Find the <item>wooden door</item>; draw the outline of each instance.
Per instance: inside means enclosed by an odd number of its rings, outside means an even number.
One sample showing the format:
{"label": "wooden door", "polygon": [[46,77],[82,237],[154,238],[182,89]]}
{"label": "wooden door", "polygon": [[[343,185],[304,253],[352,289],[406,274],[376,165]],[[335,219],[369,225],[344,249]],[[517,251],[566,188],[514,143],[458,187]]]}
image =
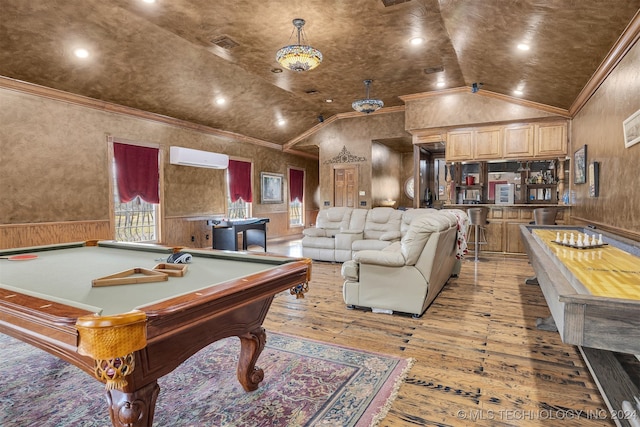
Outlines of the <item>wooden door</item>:
{"label": "wooden door", "polygon": [[357,193],[357,169],[354,165],[353,167],[343,167],[334,169],[334,206],[339,207],[347,207],[356,208]]}

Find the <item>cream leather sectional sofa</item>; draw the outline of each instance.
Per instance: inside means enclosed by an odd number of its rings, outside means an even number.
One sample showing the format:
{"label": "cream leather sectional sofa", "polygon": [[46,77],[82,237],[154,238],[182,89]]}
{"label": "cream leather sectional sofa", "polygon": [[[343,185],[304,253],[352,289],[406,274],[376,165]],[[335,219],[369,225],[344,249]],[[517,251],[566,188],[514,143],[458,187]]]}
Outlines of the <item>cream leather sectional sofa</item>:
{"label": "cream leather sectional sofa", "polygon": [[396,210],[392,208],[384,207],[369,209],[356,209],[344,207],[332,207],[320,210],[317,218],[315,228],[305,229],[303,232],[304,236],[302,240],[303,256],[317,260],[336,262],[344,262],[352,259],[353,244],[357,241],[356,250],[369,249],[382,249],[401,238],[401,224],[403,211]]}
{"label": "cream leather sectional sofa", "polygon": [[425,208],[418,209],[398,210],[388,207],[378,207],[371,209],[358,209],[343,207],[332,207],[321,209],[317,217],[315,228],[304,229],[302,242],[303,256],[315,260],[335,262],[345,262],[351,260],[356,252],[364,250],[381,250],[395,242],[399,241],[406,233],[412,220],[422,215],[459,215],[466,221],[466,212],[459,210],[440,210]]}
{"label": "cream leather sectional sofa", "polygon": [[356,209],[340,207],[332,207],[319,211],[316,228],[306,229],[302,240],[303,256],[316,260],[342,262],[342,274],[344,278],[343,295],[345,303],[350,307],[364,307],[391,313],[395,311],[421,316],[452,275],[456,275],[460,272],[461,259],[466,252],[466,235],[469,223],[466,213],[461,210],[410,209],[405,211],[384,207],[369,209]]}
{"label": "cream leather sectional sofa", "polygon": [[415,317],[420,317],[437,296],[452,275],[458,273],[460,261],[457,256],[458,223],[453,215],[446,213],[418,216],[413,220],[401,241],[392,244],[382,250],[365,250],[356,252],[352,260],[342,263],[342,275],[345,280],[343,286],[343,298],[349,308],[361,307],[388,313],[399,312],[411,314]]}

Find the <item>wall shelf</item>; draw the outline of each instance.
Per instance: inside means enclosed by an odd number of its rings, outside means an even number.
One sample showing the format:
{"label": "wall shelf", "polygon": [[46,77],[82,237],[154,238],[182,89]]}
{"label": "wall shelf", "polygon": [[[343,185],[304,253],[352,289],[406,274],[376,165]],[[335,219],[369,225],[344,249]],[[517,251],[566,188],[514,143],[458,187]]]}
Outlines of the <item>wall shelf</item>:
{"label": "wall shelf", "polygon": [[525,191],[525,200],[522,200],[526,203],[543,203],[556,204],[558,203],[557,192],[557,184],[522,184]]}

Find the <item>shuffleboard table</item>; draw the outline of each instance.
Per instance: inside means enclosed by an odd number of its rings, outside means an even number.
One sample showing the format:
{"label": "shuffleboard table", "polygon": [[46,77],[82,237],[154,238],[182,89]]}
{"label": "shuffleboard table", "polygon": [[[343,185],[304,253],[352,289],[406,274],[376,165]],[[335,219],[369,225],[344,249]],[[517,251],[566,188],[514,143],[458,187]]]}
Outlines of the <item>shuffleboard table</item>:
{"label": "shuffleboard table", "polygon": [[263,371],[255,365],[266,341],[266,332],[261,328],[275,294],[287,290],[299,297],[308,289],[311,267],[311,260],[271,255],[183,249],[192,256],[191,262],[183,265],[166,263],[168,256],[180,249],[152,245],[92,241],[78,243],[33,247],[0,251],[0,258],[21,254],[35,254],[38,258],[25,261],[0,260],[0,331],[40,348],[77,366],[106,384],[112,426],[152,426],[158,389],[157,379],[172,371],[192,355],[209,344],[226,337],[238,336],[242,343],[236,376],[246,391],[256,390],[263,377]]}
{"label": "shuffleboard table", "polygon": [[[552,226],[520,225],[521,236],[529,258],[536,275],[535,280],[540,286],[552,316],[546,323],[555,325],[564,343],[577,345],[582,356],[595,380],[616,424],[620,426],[640,426],[640,383],[638,375],[640,362],[640,243],[596,229],[573,226]],[[589,236],[589,246],[577,246],[579,235],[583,241],[585,234]],[[573,243],[564,239],[574,234]]]}

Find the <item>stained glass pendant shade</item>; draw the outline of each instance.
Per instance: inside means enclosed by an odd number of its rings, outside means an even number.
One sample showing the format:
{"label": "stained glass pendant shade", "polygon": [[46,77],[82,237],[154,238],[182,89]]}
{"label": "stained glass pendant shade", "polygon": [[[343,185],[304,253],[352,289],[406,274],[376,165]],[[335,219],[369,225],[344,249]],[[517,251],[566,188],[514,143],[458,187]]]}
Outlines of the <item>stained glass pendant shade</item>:
{"label": "stained glass pendant shade", "polygon": [[356,111],[368,114],[374,112],[383,107],[383,101],[378,99],[371,99],[369,93],[372,80],[363,80],[366,88],[366,97],[363,99],[357,100],[352,103],[352,108]]}
{"label": "stained glass pendant shade", "polygon": [[303,44],[305,42],[304,38],[303,27],[306,24],[304,19],[297,18],[293,20],[293,24],[297,31],[297,44],[288,45],[278,50],[276,54],[276,60],[285,68],[294,71],[299,72],[311,70],[317,67],[322,62],[323,57],[321,52],[311,46]]}

